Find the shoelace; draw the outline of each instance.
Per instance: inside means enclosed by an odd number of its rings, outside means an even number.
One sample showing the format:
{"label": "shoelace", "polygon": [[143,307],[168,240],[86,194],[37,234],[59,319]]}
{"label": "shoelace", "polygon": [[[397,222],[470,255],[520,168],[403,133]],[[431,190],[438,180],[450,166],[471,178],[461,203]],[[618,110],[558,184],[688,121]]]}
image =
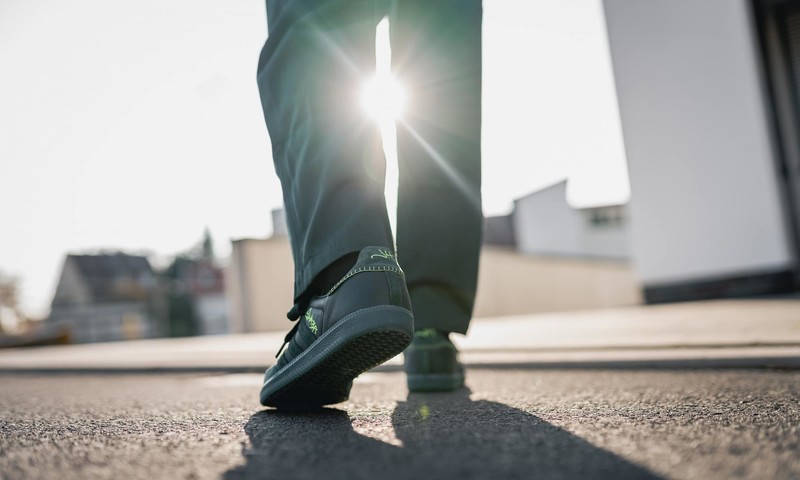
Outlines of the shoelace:
{"label": "shoelace", "polygon": [[299,299],[297,303],[293,305],[289,312],[287,312],[287,317],[291,322],[296,322],[285,337],[283,343],[276,354],[275,358],[279,357],[283,350],[297,332],[301,323],[297,321],[308,306],[308,300]]}

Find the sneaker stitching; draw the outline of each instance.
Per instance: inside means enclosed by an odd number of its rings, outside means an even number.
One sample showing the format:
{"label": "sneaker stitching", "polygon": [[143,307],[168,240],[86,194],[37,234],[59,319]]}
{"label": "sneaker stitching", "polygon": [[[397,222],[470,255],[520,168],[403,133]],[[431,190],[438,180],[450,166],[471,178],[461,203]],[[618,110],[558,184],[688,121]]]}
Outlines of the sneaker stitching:
{"label": "sneaker stitching", "polygon": [[359,273],[368,272],[392,272],[396,273],[402,277],[405,277],[404,272],[400,269],[396,267],[392,266],[371,266],[369,267],[359,267],[350,271],[326,293],[326,296],[330,295],[340,286],[347,280],[353,276]]}
{"label": "sneaker stitching", "polygon": [[396,261],[394,256],[391,252],[391,251],[384,249],[379,249],[377,253],[371,255],[370,258],[374,258],[377,257],[381,258],[394,260]]}

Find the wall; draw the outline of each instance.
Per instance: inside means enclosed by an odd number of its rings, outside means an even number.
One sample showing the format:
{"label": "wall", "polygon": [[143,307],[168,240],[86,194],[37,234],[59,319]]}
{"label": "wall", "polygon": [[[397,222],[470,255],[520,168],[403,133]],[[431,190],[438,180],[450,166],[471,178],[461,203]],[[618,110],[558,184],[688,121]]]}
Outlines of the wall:
{"label": "wall", "polygon": [[236,240],[232,244],[231,261],[225,276],[226,291],[230,304],[230,317],[231,332],[287,330],[292,327],[286,316],[286,312],[292,307],[294,268],[288,237],[280,236],[265,240],[255,239]]}
{"label": "wall", "polygon": [[638,277],[648,286],[731,276],[785,271],[792,264],[779,197],[754,40],[747,0],[604,0],[605,11],[632,188],[631,219],[634,261]]}
{"label": "wall", "polygon": [[[524,255],[511,250],[499,248],[484,248],[482,252],[475,316],[484,317],[631,305],[641,303],[640,288],[630,268],[626,262],[539,257]],[[231,270],[226,276],[226,290],[231,306],[231,325],[238,325],[236,332],[251,331],[288,331],[291,325],[284,315],[291,306],[293,290],[293,266],[288,239],[279,237],[266,240],[242,240],[233,242]]]}
{"label": "wall", "polygon": [[578,310],[635,305],[641,303],[640,286],[628,264],[620,261],[533,256],[502,249],[484,248],[481,257],[479,281],[474,317],[487,317],[545,312]]}

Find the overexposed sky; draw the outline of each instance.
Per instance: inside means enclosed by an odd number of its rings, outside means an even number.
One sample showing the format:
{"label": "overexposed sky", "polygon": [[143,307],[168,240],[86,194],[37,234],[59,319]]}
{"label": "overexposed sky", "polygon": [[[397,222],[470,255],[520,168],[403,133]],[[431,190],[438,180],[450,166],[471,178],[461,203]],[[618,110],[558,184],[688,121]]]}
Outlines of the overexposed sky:
{"label": "overexposed sky", "polygon": [[[281,206],[280,185],[275,175],[255,81],[256,59],[267,33],[263,0],[183,0],[129,2],[37,0],[4,0],[0,4],[0,240],[0,270],[21,277],[24,309],[33,314],[46,314],[65,252],[118,249],[168,255],[182,251],[198,241],[205,226],[210,227],[220,253],[228,254],[230,238],[267,236],[271,230],[269,210]],[[509,212],[513,199],[565,178],[570,178],[569,201],[577,207],[626,201],[629,191],[601,0],[484,0],[484,108],[483,131],[484,210],[489,215]]]}

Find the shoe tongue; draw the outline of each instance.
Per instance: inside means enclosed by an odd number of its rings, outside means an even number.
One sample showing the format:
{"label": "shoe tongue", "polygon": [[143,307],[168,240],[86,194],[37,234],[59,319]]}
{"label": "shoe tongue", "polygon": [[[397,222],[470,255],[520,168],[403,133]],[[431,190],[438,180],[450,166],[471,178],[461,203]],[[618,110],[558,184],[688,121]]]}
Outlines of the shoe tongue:
{"label": "shoe tongue", "polygon": [[361,250],[357,263],[357,265],[363,265],[367,264],[374,265],[389,265],[397,267],[398,265],[394,253],[391,249],[384,247],[367,247]]}

